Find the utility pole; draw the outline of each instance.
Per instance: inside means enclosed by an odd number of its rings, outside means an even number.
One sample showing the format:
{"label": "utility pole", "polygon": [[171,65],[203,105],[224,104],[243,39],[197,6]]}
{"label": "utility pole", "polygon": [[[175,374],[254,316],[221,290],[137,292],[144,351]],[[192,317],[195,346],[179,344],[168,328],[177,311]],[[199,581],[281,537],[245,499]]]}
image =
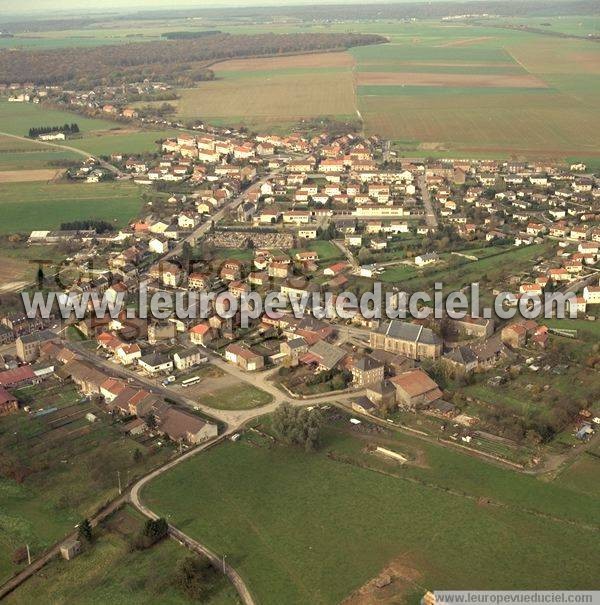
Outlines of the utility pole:
{"label": "utility pole", "polygon": [[26,544],[27,555],[28,561],[28,565],[31,565],[31,560],[30,549],[28,544]]}
{"label": "utility pole", "polygon": [[121,484],[120,473],[120,472],[121,471],[117,471],[118,483],[118,490],[120,496],[122,492]]}
{"label": "utility pole", "polygon": [[222,558],[223,574],[225,575],[226,573],[225,560],[227,556],[227,555],[224,554]]}

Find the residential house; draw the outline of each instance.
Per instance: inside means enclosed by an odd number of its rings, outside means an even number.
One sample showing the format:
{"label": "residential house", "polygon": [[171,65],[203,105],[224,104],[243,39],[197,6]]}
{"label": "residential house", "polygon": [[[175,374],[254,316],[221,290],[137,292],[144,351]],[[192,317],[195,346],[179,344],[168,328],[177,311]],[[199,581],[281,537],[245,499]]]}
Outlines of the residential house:
{"label": "residential house", "polygon": [[437,384],[421,369],[414,369],[403,373],[390,379],[396,389],[396,397],[399,406],[413,409],[417,406],[424,405],[429,405],[442,398],[442,392]]}
{"label": "residential house", "polygon": [[364,387],[373,384],[380,384],[384,378],[384,364],[376,360],[369,356],[364,356],[352,361],[349,368],[352,374],[353,381],[353,385],[359,387]]}
{"label": "residential house", "polygon": [[225,359],[247,371],[253,371],[261,369],[264,367],[264,357],[261,355],[253,351],[245,345],[236,343],[233,343],[225,349]]}
{"label": "residential house", "polygon": [[208,361],[205,353],[199,347],[192,347],[175,353],[173,356],[174,365],[177,370],[182,371],[190,369]]}
{"label": "residential house", "polygon": [[139,367],[146,371],[149,375],[155,375],[161,373],[167,373],[172,371],[174,366],[173,361],[167,354],[159,353],[150,353],[139,358],[138,363]]}

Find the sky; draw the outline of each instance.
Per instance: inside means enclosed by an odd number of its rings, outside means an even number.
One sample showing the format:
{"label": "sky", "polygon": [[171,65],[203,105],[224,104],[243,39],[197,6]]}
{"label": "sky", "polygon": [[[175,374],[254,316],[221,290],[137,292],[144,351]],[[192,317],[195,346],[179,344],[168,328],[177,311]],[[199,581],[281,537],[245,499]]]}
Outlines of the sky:
{"label": "sky", "polygon": [[[254,6],[313,4],[319,4],[323,0],[200,0],[104,0],[100,3],[83,0],[18,0],[0,0],[0,15],[52,13],[56,15],[59,13],[119,11],[125,12],[132,9],[157,9],[174,8],[172,9]],[[323,3],[331,4],[338,3],[362,3],[366,0],[327,0]],[[395,0],[376,0],[380,2],[393,1]]]}

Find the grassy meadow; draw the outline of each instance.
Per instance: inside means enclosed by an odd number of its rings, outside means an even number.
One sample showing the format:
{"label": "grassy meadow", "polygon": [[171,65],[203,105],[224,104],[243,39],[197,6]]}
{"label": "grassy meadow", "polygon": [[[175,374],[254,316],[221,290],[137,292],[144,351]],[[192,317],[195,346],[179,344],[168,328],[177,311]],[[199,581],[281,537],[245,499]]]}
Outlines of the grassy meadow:
{"label": "grassy meadow", "polygon": [[[184,463],[150,484],[143,493],[144,500],[155,512],[170,512],[173,523],[217,552],[228,554],[228,560],[239,570],[260,603],[337,604],[385,569],[394,569],[393,602],[415,602],[427,588],[519,589],[592,587],[596,581],[593,561],[597,553],[595,522],[598,501],[564,484],[550,483],[490,465],[458,452],[388,431],[377,434],[350,428],[346,416],[328,425],[322,450],[314,455],[282,446],[270,446],[247,435],[240,443],[226,443]],[[365,452],[365,447],[379,443],[406,455],[411,462],[401,467]]]}
{"label": "grassy meadow", "polygon": [[21,233],[29,234],[33,230],[58,229],[61,223],[81,219],[101,219],[114,223],[117,227],[122,226],[136,216],[142,205],[139,187],[130,183],[114,182],[93,184],[83,183],[54,183],[28,182],[0,184],[0,211],[2,215],[0,226],[0,234]]}
{"label": "grassy meadow", "polygon": [[[184,548],[172,540],[164,540],[143,552],[130,549],[130,540],[142,528],[145,518],[133,508],[125,507],[109,517],[97,530],[94,543],[76,559],[68,562],[58,558],[44,567],[43,573],[35,575],[4,600],[8,605],[18,605],[32,603],[43,593],[47,601],[60,605],[74,603],[74,594],[79,605],[91,605],[110,602],[116,605],[188,605],[194,602],[175,586],[172,579],[180,562],[189,554]],[[217,591],[206,601],[207,605],[234,605],[239,602],[234,589],[225,579],[221,579]]]}
{"label": "grassy meadow", "polygon": [[[29,544],[34,557],[69,532],[78,521],[117,495],[117,471],[121,472],[123,483],[146,472],[151,468],[167,460],[170,455],[170,449],[156,450],[150,445],[143,445],[125,436],[104,417],[93,424],[84,418],[87,412],[100,413],[93,405],[83,399],[74,387],[50,382],[43,385],[23,388],[14,392],[20,401],[36,410],[47,410],[46,415],[30,416],[24,412],[0,418],[0,447],[4,465],[3,476],[0,480],[0,580],[6,579],[18,569],[11,560],[14,550],[25,543]],[[135,449],[140,449],[141,458],[133,460]]]}

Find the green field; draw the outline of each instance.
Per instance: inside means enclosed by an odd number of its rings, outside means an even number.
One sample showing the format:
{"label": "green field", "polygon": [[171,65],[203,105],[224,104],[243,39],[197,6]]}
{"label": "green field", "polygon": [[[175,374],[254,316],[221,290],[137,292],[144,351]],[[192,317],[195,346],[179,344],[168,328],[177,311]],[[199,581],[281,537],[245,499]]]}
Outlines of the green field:
{"label": "green field", "polygon": [[272,396],[264,391],[249,384],[244,384],[243,386],[223,388],[209,394],[203,394],[199,396],[199,401],[203,404],[216,409],[227,410],[241,410],[257,408],[266,405],[272,401]]}
{"label": "green field", "polygon": [[77,161],[81,160],[81,156],[71,151],[54,148],[39,144],[33,141],[25,141],[6,136],[0,136],[0,171],[7,170],[28,170],[48,167],[48,163],[54,161]]}
{"label": "green field", "polygon": [[[20,136],[27,136],[30,126],[59,125],[75,122],[80,126],[81,135],[57,144],[70,147],[95,155],[109,155],[113,153],[133,154],[156,151],[156,141],[168,137],[174,131],[129,129],[122,124],[103,119],[85,117],[74,112],[52,109],[45,106],[28,103],[11,103],[0,98],[0,132]],[[28,153],[26,163],[18,163],[16,167],[35,168],[29,161],[29,156],[36,162],[37,153],[52,154],[61,154],[46,159],[81,159],[81,155],[67,149],[63,151],[55,144],[51,146],[41,144],[34,141],[25,141],[0,136],[0,169],[10,169],[12,163],[21,159],[16,153]]]}
{"label": "green field", "polygon": [[87,118],[73,112],[53,109],[31,103],[10,103],[3,99],[0,103],[0,131],[21,136],[27,136],[29,128],[36,126],[46,126],[61,125],[68,123],[77,122],[82,133],[93,131],[103,131],[118,128],[118,125],[107,120]]}
{"label": "green field", "polygon": [[157,131],[153,130],[149,131],[124,132],[117,130],[109,132],[101,133],[68,142],[70,145],[87,152],[93,155],[108,156],[113,153],[132,154],[140,154],[152,152],[156,152],[159,148],[156,142],[170,136],[175,131]]}
{"label": "green field", "polygon": [[120,182],[92,184],[82,183],[35,183],[18,183],[0,184],[0,208],[2,215],[0,226],[0,234],[20,232],[29,233],[33,230],[58,229],[63,222],[81,219],[102,219],[114,223],[117,227],[126,225],[141,210],[142,202],[139,187],[129,183]]}
{"label": "green field", "polygon": [[[117,495],[117,471],[121,472],[123,484],[169,458],[170,449],[155,450],[126,437],[106,418],[93,424],[84,419],[87,412],[99,413],[96,407],[84,401],[74,387],[51,382],[40,386],[23,388],[15,392],[20,401],[36,410],[57,410],[42,416],[30,417],[23,411],[0,419],[0,449],[3,461],[2,477],[0,481],[0,579],[9,577],[16,569],[11,560],[14,549],[28,542],[34,557],[67,533],[84,516],[94,512],[103,504]],[[133,461],[133,453],[138,448],[143,455],[139,461]]]}
{"label": "green field", "polygon": [[[543,156],[558,160],[566,157],[600,159],[600,151],[595,133],[600,127],[600,117],[594,109],[600,99],[600,66],[598,46],[586,40],[565,39],[494,27],[486,24],[423,21],[412,23],[375,22],[306,27],[307,31],[352,31],[384,34],[391,40],[389,44],[351,49],[354,105],[360,113],[366,133],[414,143],[406,154],[429,153],[474,157],[506,155]],[[213,66],[219,79],[193,90],[183,91],[178,113],[184,117],[207,115],[210,121],[226,125],[227,119],[256,128],[288,127],[302,115],[296,105],[300,100],[306,115],[329,115],[337,113],[346,120],[354,113],[352,106],[336,102],[339,109],[333,113],[318,91],[327,91],[326,99],[335,100],[338,93],[320,84],[322,78],[344,84],[350,67],[306,66],[299,60],[284,62],[277,58],[266,62],[259,60],[235,61],[235,67],[229,68],[226,63]],[[223,28],[234,33],[257,33],[265,31],[300,31],[302,27],[285,24]],[[557,25],[591,32],[598,26],[595,18],[574,19]],[[253,99],[242,107],[235,106],[236,99]],[[300,82],[302,91],[294,89]]]}
{"label": "green field", "polygon": [[597,522],[597,500],[557,484],[550,484],[487,464],[457,452],[392,434],[379,437],[389,447],[407,455],[416,462],[399,467],[364,453],[364,445],[378,441],[372,433],[352,436],[345,420],[328,429],[322,452],[312,455],[279,446],[269,448],[245,441],[219,446],[183,464],[149,485],[142,496],[155,511],[170,513],[175,524],[216,551],[227,554],[231,563],[239,569],[260,603],[337,604],[388,565],[401,565],[409,578],[394,602],[414,602],[425,590],[443,586],[447,588],[592,588],[596,580],[593,560],[597,555],[597,535],[587,524]]}
{"label": "green field", "polygon": [[[117,605],[186,605],[194,603],[171,582],[178,565],[189,554],[182,546],[171,540],[164,540],[143,552],[130,549],[130,539],[142,526],[144,519],[135,509],[125,507],[106,520],[101,528],[96,530],[96,537],[92,546],[77,558],[69,562],[57,559],[44,567],[43,572],[34,576],[4,600],[8,604],[16,605],[34,603],[43,592],[46,601],[58,605],[76,602],[82,605],[109,603]],[[215,594],[205,602],[209,605],[234,605],[239,602],[232,586],[222,579]]]}
{"label": "green field", "polygon": [[[583,38],[588,34],[598,33],[598,16],[483,20],[449,23],[438,21],[354,21],[326,24],[266,23],[262,24],[205,22],[204,26],[236,34],[350,31],[386,35],[390,44],[355,48],[344,54],[351,60],[311,62],[310,56],[226,61],[213,66],[218,80],[200,83],[198,88],[180,90],[181,98],[174,102],[182,119],[204,119],[217,125],[242,124],[252,129],[285,132],[303,119],[327,116],[343,120],[362,119],[366,133],[413,143],[403,151],[406,155],[431,154],[442,156],[495,157],[513,154],[525,157],[542,156],[557,160],[583,158],[595,166],[600,162],[600,150],[595,134],[600,128],[600,115],[595,109],[600,101],[600,66],[598,45]],[[161,32],[194,30],[188,21],[176,19],[164,22],[109,21],[100,27],[22,35],[0,42],[1,47],[51,47],[106,44],[159,39]],[[151,136],[139,141],[118,135],[113,139],[100,139],[75,145],[93,153],[148,151]],[[562,38],[499,27],[507,23],[584,37]],[[83,130],[104,129],[108,126],[85,124]]]}

